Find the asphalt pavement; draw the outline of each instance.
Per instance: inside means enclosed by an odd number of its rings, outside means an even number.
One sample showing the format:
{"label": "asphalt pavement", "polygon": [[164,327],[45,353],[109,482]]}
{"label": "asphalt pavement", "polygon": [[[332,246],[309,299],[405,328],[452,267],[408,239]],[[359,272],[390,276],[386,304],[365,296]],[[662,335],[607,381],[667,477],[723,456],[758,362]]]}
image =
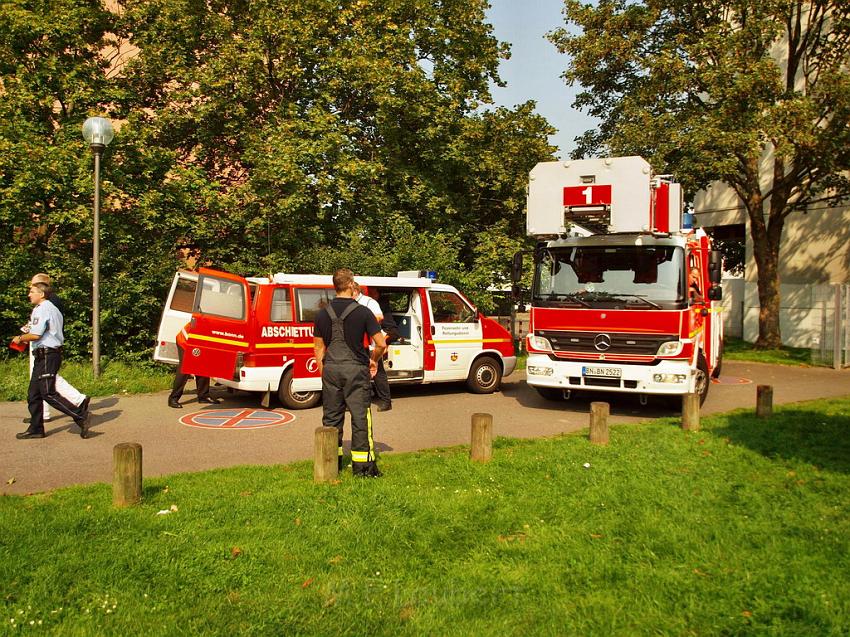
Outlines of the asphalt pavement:
{"label": "asphalt pavement", "polygon": [[[272,414],[260,407],[258,394],[232,393],[214,387],[212,393],[225,399],[221,405],[198,405],[191,380],[180,411],[166,406],[167,393],[92,398],[91,438],[83,441],[70,418],[59,415],[46,425],[47,438],[18,441],[14,434],[27,428],[22,419],[28,416],[26,402],[0,402],[0,494],[29,494],[73,485],[112,481],[113,446],[132,441],[143,446],[143,475],[148,477],[242,465],[275,465],[313,458],[314,429],[321,425],[321,407],[298,411],[283,410],[275,401]],[[605,400],[611,404],[611,424],[625,424],[678,415],[674,409],[652,398],[643,406],[635,395],[600,394],[558,402],[546,401],[525,383],[524,371],[504,379],[502,391],[491,395],[468,394],[463,384],[393,387],[393,410],[373,413],[375,440],[381,454],[469,444],[471,415],[481,411],[494,416],[494,435],[523,438],[552,436],[587,428],[590,400]],[[850,370],[783,366],[725,361],[721,382],[712,385],[702,415],[755,406],[756,384],[773,385],[774,404],[850,395]],[[351,433],[346,422],[345,443],[347,448]]]}

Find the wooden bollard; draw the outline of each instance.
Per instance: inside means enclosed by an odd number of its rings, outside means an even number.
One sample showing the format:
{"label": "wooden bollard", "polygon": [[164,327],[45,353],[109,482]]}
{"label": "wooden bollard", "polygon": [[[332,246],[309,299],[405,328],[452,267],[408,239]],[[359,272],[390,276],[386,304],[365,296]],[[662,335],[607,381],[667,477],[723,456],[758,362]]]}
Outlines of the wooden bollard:
{"label": "wooden bollard", "polygon": [[142,497],[142,446],[138,443],[118,443],[113,450],[113,506],[118,507],[124,507],[138,504]]}
{"label": "wooden bollard", "polygon": [[682,421],[681,426],[683,430],[690,431],[700,431],[700,396],[696,393],[687,393],[682,396],[682,412],[681,417]]}
{"label": "wooden bollard", "polygon": [[491,414],[485,413],[473,413],[471,421],[471,441],[470,456],[471,460],[481,462],[488,462],[492,457],[492,442],[493,418]]}
{"label": "wooden bollard", "polygon": [[589,439],[592,444],[605,445],[609,444],[609,437],[608,418],[610,411],[609,403],[604,402],[591,402],[590,417],[590,428]]}
{"label": "wooden bollard", "polygon": [[770,418],[772,415],[773,389],[771,385],[757,385],[757,396],[756,415],[760,418]]}
{"label": "wooden bollard", "polygon": [[338,467],[339,452],[338,441],[338,430],[334,427],[326,427],[322,426],[315,429],[314,460],[314,482],[329,482],[337,479],[339,474]]}

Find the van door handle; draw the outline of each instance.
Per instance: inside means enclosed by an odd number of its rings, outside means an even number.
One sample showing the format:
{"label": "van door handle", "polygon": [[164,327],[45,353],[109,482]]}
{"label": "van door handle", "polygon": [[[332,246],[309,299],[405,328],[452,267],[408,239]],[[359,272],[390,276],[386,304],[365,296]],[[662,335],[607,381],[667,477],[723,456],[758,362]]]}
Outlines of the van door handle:
{"label": "van door handle", "polygon": [[431,335],[434,336],[436,331],[435,329],[435,325],[432,324],[430,327]]}

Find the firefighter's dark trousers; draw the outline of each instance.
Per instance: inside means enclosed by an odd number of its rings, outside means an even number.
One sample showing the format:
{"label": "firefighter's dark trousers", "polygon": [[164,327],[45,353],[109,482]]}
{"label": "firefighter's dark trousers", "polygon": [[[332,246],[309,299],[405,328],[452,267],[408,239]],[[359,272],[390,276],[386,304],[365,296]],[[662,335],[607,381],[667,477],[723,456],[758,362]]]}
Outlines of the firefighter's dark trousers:
{"label": "firefighter's dark trousers", "polygon": [[361,364],[353,362],[326,362],[323,368],[322,380],[323,414],[323,426],[337,427],[339,453],[342,454],[343,429],[346,407],[350,413],[352,433],[351,443],[352,457],[352,468],[355,473],[364,468],[373,465],[375,460],[370,403],[371,394],[369,368]]}

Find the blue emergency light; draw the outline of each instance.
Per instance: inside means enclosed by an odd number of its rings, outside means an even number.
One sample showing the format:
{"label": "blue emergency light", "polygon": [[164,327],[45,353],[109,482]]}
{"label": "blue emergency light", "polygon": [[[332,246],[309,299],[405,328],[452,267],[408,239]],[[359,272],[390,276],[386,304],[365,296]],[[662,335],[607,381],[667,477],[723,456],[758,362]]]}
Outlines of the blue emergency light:
{"label": "blue emergency light", "polygon": [[683,213],[682,218],[682,230],[693,230],[695,223],[695,216],[691,213]]}
{"label": "blue emergency light", "polygon": [[423,273],[424,277],[429,279],[433,281],[436,281],[437,277],[437,275],[436,271],[430,270],[426,271],[423,271]]}

